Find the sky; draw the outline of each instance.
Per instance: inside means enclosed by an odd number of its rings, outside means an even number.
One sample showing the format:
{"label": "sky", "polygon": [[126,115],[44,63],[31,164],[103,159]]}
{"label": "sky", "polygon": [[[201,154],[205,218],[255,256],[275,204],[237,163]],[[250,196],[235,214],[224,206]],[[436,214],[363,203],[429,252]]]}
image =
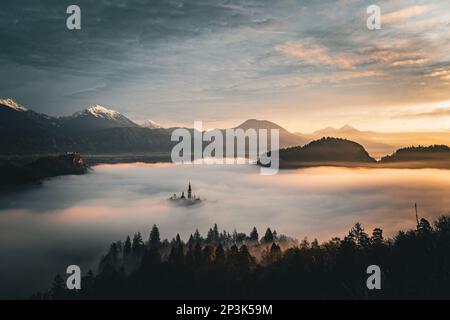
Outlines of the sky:
{"label": "sky", "polygon": [[[205,128],[234,126],[249,118],[268,119],[292,131],[309,132],[329,126],[349,124],[364,130],[389,131],[417,131],[450,130],[450,2],[446,0],[392,0],[375,2],[381,8],[381,30],[369,30],[366,25],[368,6],[375,3],[370,0],[277,0],[100,0],[96,1],[78,0],[3,0],[0,15],[0,97],[10,97],[33,110],[57,116],[68,115],[97,103],[118,111],[139,123],[149,118],[166,126],[179,125],[193,126],[194,120],[203,120]],[[81,7],[81,30],[67,30],[67,7],[73,3]]]}

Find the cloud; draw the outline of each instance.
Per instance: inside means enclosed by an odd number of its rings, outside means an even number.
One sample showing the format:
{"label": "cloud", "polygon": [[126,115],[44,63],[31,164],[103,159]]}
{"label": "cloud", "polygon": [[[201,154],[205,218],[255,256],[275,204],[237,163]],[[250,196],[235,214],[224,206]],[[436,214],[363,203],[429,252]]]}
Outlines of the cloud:
{"label": "cloud", "polygon": [[355,66],[355,62],[345,55],[341,54],[333,55],[330,54],[327,48],[319,44],[315,43],[315,41],[311,39],[306,39],[302,41],[289,41],[283,44],[276,47],[276,50],[285,54],[291,57],[299,58],[309,64],[314,65],[333,65],[342,68],[352,68]]}
{"label": "cloud", "polygon": [[429,111],[416,113],[406,114],[401,115],[398,117],[403,118],[416,118],[420,117],[435,118],[450,117],[450,107],[448,108],[444,108],[434,109]]}
{"label": "cloud", "polygon": [[415,59],[411,59],[396,61],[391,64],[393,66],[407,66],[416,65],[420,65],[424,64],[428,62],[428,59],[422,58],[419,58]]}
{"label": "cloud", "polygon": [[[430,73],[429,66],[445,66],[448,61],[448,0],[435,0],[432,5],[405,8],[407,1],[381,2],[390,23],[409,17],[408,22],[374,32],[369,32],[365,26],[365,4],[356,0],[327,1],[209,0],[104,0],[98,1],[80,0],[76,3],[82,8],[82,29],[78,32],[70,32],[65,28],[66,4],[58,0],[37,1],[29,0],[4,0],[0,12],[0,88],[4,96],[12,96],[36,111],[56,115],[71,114],[84,106],[98,103],[112,106],[136,120],[156,118],[169,123],[186,124],[214,111],[217,117],[235,117],[238,112],[250,117],[255,112],[271,113],[274,105],[294,105],[293,94],[306,95],[310,89],[320,90],[327,97],[348,94],[379,98],[383,92],[383,105],[395,105],[399,99],[413,103],[434,95],[446,100],[449,93],[442,92],[440,77],[423,77]],[[330,98],[330,114],[335,113],[340,104],[336,98]],[[426,81],[430,84],[421,88],[421,98],[411,85]],[[411,26],[414,22],[426,23],[421,30]],[[281,109],[278,116],[292,118],[292,114],[283,115]],[[319,105],[318,99],[308,105]],[[367,81],[356,81],[364,78],[371,78]],[[342,87],[338,92],[336,84]]]}
{"label": "cloud", "polygon": [[427,75],[429,77],[438,78],[442,80],[450,80],[450,68],[440,68],[432,72]]}
{"label": "cloud", "polygon": [[354,69],[361,65],[389,63],[393,66],[422,65],[428,62],[426,54],[420,51],[414,50],[410,47],[394,47],[390,48],[380,47],[364,47],[360,49],[356,47],[353,53],[341,52],[332,52],[326,47],[318,43],[312,39],[305,39],[301,41],[289,41],[283,44],[276,46],[276,50],[288,56],[297,58],[306,63],[315,66],[335,66],[342,69]]}
{"label": "cloud", "polygon": [[430,11],[432,7],[425,5],[419,5],[411,7],[410,7],[386,14],[382,14],[381,19],[382,23],[386,23],[389,24],[399,22],[416,17],[420,16]]}

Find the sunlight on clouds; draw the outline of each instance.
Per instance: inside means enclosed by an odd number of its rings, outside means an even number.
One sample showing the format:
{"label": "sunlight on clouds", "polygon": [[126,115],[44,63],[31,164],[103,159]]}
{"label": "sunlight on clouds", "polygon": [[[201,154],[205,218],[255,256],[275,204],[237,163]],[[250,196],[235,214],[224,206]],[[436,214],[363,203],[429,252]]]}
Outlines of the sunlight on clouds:
{"label": "sunlight on clouds", "polygon": [[412,59],[396,61],[391,64],[393,66],[404,66],[419,65],[424,64],[428,62],[428,60],[423,58],[418,58],[420,59]]}
{"label": "sunlight on clouds", "polygon": [[382,23],[394,23],[402,21],[423,15],[431,10],[431,7],[426,5],[417,5],[419,6],[415,6],[407,8],[397,11],[382,15]]}
{"label": "sunlight on clouds", "polygon": [[299,58],[310,64],[315,65],[320,65],[324,64],[331,65],[335,65],[342,68],[352,68],[355,66],[353,61],[344,55],[340,55],[332,56],[328,53],[328,49],[316,43],[312,39],[307,39],[301,42],[297,41],[289,41],[283,44],[276,47],[277,50],[289,56]]}

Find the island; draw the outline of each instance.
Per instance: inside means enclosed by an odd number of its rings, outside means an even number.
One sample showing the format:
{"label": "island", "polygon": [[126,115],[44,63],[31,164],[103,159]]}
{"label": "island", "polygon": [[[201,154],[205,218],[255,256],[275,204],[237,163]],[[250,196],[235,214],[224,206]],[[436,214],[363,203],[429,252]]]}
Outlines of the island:
{"label": "island", "polygon": [[184,191],[182,191],[181,196],[177,196],[177,194],[173,194],[169,199],[171,202],[177,205],[184,206],[188,206],[192,205],[199,204],[201,203],[201,199],[198,197],[192,194],[192,188],[190,182],[189,183],[187,193],[187,198],[185,195]]}

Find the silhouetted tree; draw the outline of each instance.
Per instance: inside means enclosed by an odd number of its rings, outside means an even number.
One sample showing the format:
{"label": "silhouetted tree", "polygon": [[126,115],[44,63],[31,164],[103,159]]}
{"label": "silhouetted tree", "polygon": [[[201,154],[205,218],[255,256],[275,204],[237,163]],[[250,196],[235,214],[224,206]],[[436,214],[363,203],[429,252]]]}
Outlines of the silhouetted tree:
{"label": "silhouetted tree", "polygon": [[58,274],[54,278],[52,286],[50,290],[50,295],[52,299],[64,299],[66,296],[66,287],[64,279]]}
{"label": "silhouetted tree", "polygon": [[[158,249],[150,246],[135,253],[132,246],[134,269],[125,272],[125,258],[114,261],[112,257],[120,252],[120,242],[114,242],[101,261],[98,276],[89,273],[83,278],[81,290],[76,292],[65,289],[64,280],[58,275],[49,290],[41,294],[32,295],[34,299],[97,298],[206,298],[281,298],[291,299],[314,298],[364,298],[448,298],[450,294],[450,279],[447,274],[450,269],[450,216],[438,218],[432,225],[422,222],[418,229],[399,233],[392,239],[384,240],[381,229],[374,229],[370,242],[361,225],[355,225],[344,239],[334,238],[320,245],[316,239],[310,245],[306,239],[298,247],[282,241],[289,238],[279,236],[278,241],[267,242],[264,247],[249,241],[244,245],[227,242],[210,243],[192,242],[186,248],[178,234],[170,244],[166,238]],[[368,291],[364,285],[367,278],[365,271],[369,264],[378,264],[382,270],[383,291]],[[129,246],[125,240],[123,251]],[[137,239],[134,244],[142,242]],[[258,261],[255,256],[261,257]]]}
{"label": "silhouetted tree", "polygon": [[177,234],[175,242],[173,246],[172,247],[169,257],[169,263],[176,266],[182,265],[184,261],[183,245],[180,238],[179,234]]}
{"label": "silhouetted tree", "polygon": [[221,243],[218,243],[220,244],[216,247],[215,254],[215,261],[219,263],[221,263],[225,261],[225,252],[223,247]]}
{"label": "silhouetted tree", "polygon": [[274,240],[273,234],[270,228],[267,228],[267,229],[264,236],[262,240],[262,242],[266,243],[273,242]]}
{"label": "silhouetted tree", "polygon": [[194,235],[194,240],[197,242],[201,242],[202,240],[202,238],[198,230],[199,229],[196,229]]}
{"label": "silhouetted tree", "polygon": [[154,224],[150,233],[149,242],[150,246],[156,247],[157,248],[161,245],[160,236],[159,230],[155,223]]}
{"label": "silhouetted tree", "polygon": [[360,223],[356,223],[349,232],[348,237],[352,240],[353,240],[356,246],[359,247],[365,247],[369,245],[370,240],[367,234],[368,233],[365,233],[363,228]]}
{"label": "silhouetted tree", "polygon": [[215,251],[213,246],[211,245],[206,245],[203,250],[203,257],[204,261],[209,263],[215,260]]}
{"label": "silhouetted tree", "polygon": [[126,240],[125,240],[123,252],[124,252],[124,256],[129,256],[127,255],[131,254],[132,247],[131,242],[130,236],[127,236]]}
{"label": "silhouetted tree", "polygon": [[382,233],[383,232],[382,229],[378,228],[375,228],[373,231],[372,235],[371,240],[372,243],[377,245],[381,245],[383,242],[384,241]]}
{"label": "silhouetted tree", "polygon": [[432,229],[430,224],[427,219],[421,218],[418,225],[417,226],[417,230],[419,234],[423,235],[428,234],[430,233]]}
{"label": "silhouetted tree", "polygon": [[144,245],[141,234],[142,233],[138,232],[136,233],[135,233],[133,238],[132,245],[132,251],[138,253],[142,250],[142,248]]}
{"label": "silhouetted tree", "polygon": [[259,239],[259,237],[256,227],[253,227],[253,228],[250,234],[250,240],[254,241],[258,241]]}

